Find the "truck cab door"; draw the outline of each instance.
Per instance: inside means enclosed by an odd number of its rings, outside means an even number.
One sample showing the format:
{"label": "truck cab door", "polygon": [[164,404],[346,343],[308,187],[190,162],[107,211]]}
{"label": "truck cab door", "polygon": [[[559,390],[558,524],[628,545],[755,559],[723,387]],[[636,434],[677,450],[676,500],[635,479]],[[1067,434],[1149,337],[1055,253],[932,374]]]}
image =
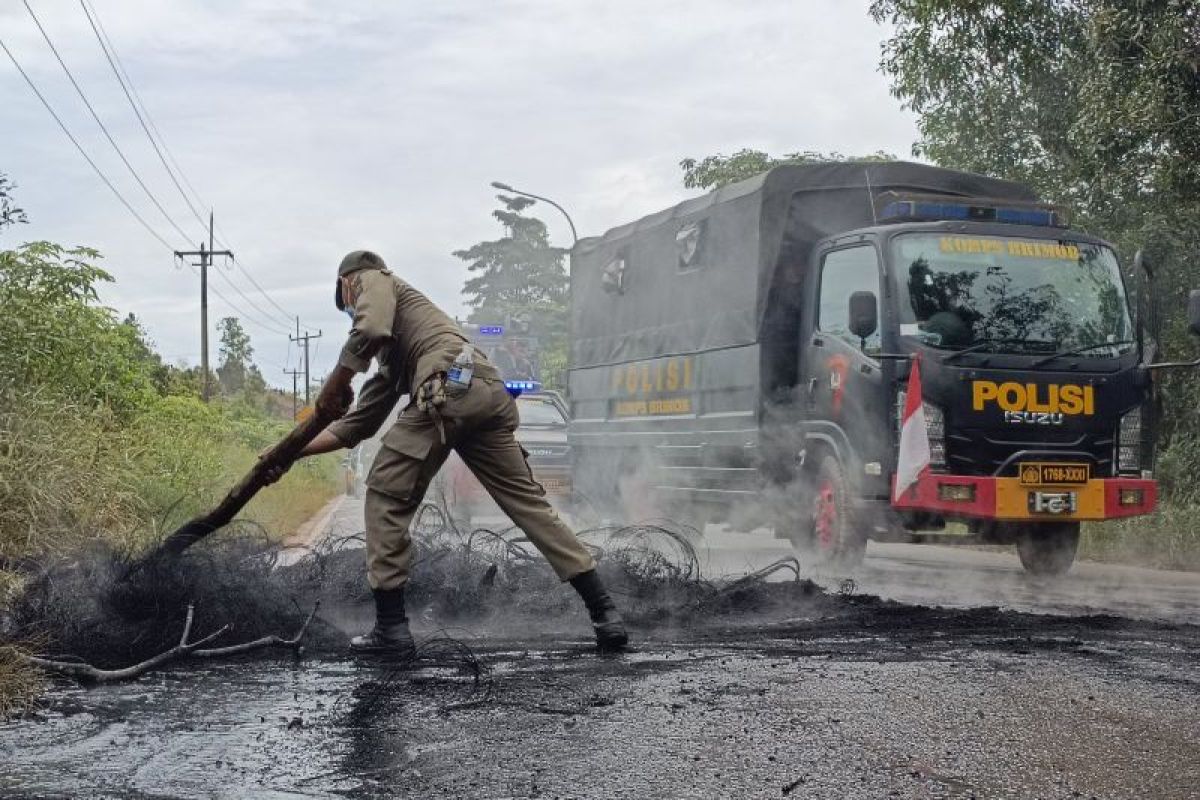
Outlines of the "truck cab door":
{"label": "truck cab door", "polygon": [[[879,362],[875,357],[881,352],[880,324],[866,336],[854,335],[851,317],[851,296],[866,291],[875,297],[878,310],[882,311],[881,274],[878,253],[873,245],[861,243],[821,252],[815,290],[805,306],[807,324],[803,326],[800,402],[805,412],[807,437],[825,441],[836,448],[848,473],[859,483],[864,479],[864,464],[885,464],[891,443],[890,405]],[[876,479],[885,494],[885,480],[881,475]],[[865,471],[869,483],[873,468]],[[856,300],[861,308],[863,296]],[[864,486],[869,492],[877,487]]]}

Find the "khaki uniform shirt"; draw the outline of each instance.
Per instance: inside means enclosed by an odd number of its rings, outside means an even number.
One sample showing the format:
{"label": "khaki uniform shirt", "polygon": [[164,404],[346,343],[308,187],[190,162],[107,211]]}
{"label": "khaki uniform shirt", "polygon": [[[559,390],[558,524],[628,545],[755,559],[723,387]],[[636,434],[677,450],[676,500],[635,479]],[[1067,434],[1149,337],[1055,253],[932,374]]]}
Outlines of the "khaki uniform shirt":
{"label": "khaki uniform shirt", "polygon": [[[350,448],[375,434],[383,424],[398,401],[434,375],[447,370],[468,340],[455,322],[420,292],[387,270],[360,270],[352,275],[356,300],[353,327],[337,362],[359,373],[367,371],[373,358],[378,361],[379,369],[363,386],[354,409],[327,429]],[[477,347],[474,351],[474,375],[476,379],[497,380],[500,376]]]}

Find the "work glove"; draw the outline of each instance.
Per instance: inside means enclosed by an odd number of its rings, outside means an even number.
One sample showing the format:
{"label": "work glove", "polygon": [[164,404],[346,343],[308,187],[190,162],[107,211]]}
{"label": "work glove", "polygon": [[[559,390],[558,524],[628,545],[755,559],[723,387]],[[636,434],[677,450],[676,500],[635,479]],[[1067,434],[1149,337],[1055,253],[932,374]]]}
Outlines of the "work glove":
{"label": "work glove", "polygon": [[348,381],[343,383],[336,379],[330,379],[322,388],[315,402],[317,411],[324,417],[331,420],[339,419],[347,413],[354,400],[354,393]]}
{"label": "work glove", "polygon": [[[287,473],[291,466],[291,463],[273,463],[267,470],[264,475],[264,485],[271,485],[277,482]],[[258,457],[260,461],[270,461],[275,449],[275,444],[264,449],[259,453]]]}
{"label": "work glove", "polygon": [[430,413],[438,410],[446,403],[448,396],[444,379],[438,374],[419,385],[415,400],[415,404],[420,411]]}
{"label": "work glove", "polygon": [[433,420],[439,435],[439,439],[442,444],[446,444],[446,436],[444,423],[441,414],[441,409],[447,403],[448,395],[445,379],[441,373],[430,378],[418,387],[415,399],[415,404],[418,410],[430,416]]}

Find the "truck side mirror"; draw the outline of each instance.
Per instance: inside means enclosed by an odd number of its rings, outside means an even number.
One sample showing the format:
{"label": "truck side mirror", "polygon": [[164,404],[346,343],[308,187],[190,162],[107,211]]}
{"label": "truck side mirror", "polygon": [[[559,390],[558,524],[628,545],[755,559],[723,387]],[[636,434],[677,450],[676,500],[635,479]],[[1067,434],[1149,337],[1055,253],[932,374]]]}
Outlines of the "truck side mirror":
{"label": "truck side mirror", "polygon": [[1143,249],[1139,248],[1135,253],[1134,258],[1134,271],[1140,276],[1145,275],[1146,277],[1153,278],[1153,266],[1151,261]]}
{"label": "truck side mirror", "polygon": [[878,317],[877,300],[875,294],[869,291],[856,291],[849,297],[849,331],[860,340],[864,340],[877,331],[878,323]]}
{"label": "truck side mirror", "polygon": [[1194,289],[1189,292],[1188,309],[1188,315],[1189,331],[1195,335],[1200,335],[1200,290]]}
{"label": "truck side mirror", "polygon": [[1156,286],[1156,271],[1154,263],[1143,249],[1138,249],[1134,257],[1134,267],[1137,284],[1137,310],[1136,327],[1137,339],[1144,358],[1152,360],[1161,340],[1161,316]]}

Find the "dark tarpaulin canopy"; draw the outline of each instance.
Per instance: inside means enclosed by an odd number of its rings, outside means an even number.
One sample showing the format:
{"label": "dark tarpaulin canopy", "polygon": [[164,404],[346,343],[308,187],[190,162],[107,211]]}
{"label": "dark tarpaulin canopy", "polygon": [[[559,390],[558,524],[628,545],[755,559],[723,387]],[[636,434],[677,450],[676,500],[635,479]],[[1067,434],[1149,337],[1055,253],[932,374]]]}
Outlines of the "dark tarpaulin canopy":
{"label": "dark tarpaulin canopy", "polygon": [[874,225],[873,198],[888,191],[1034,201],[1037,195],[1021,184],[909,162],[845,162],[779,167],[580,242],[572,250],[572,367],[580,368],[752,344],[792,327],[785,318],[797,314],[798,287],[807,271],[807,259],[816,242],[828,236]]}

